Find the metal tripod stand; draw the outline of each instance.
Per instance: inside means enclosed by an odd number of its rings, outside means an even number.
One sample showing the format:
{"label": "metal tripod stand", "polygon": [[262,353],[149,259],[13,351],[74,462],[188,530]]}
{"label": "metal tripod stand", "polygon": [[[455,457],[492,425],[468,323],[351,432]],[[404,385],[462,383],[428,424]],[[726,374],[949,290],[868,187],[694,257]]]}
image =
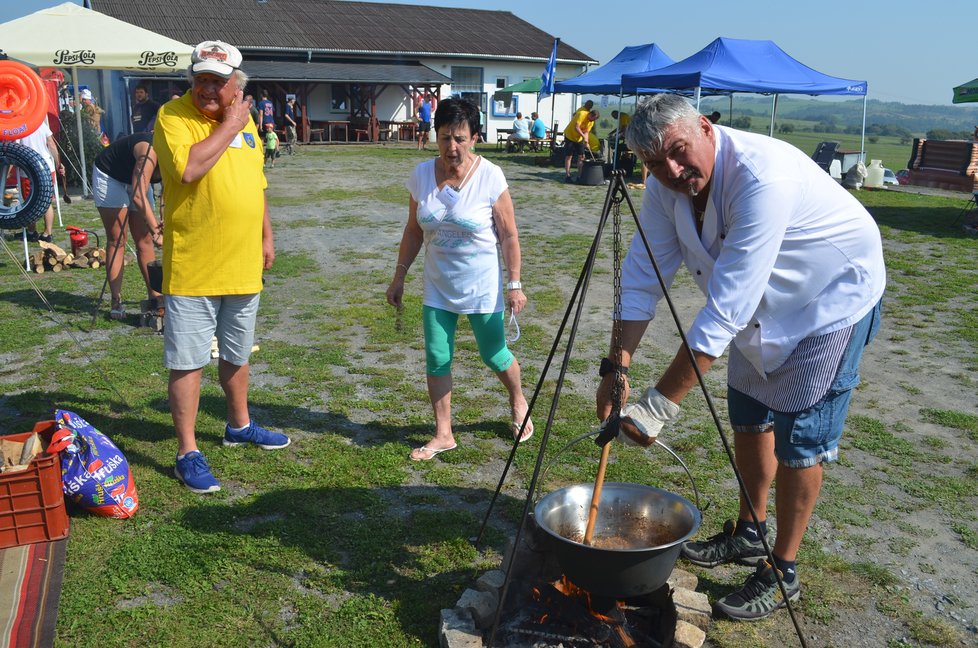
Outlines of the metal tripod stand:
{"label": "metal tripod stand", "polygon": [[[690,348],[681,322],[634,206],[628,194],[623,171],[615,170],[612,174],[595,235],[548,356],[545,362],[521,427],[521,431],[530,417],[541,391],[569,322],[570,329],[544,431],[535,463],[521,517],[507,564],[501,566],[505,574],[487,646],[493,646],[512,577],[512,569],[534,498],[553,424],[577,333],[597,253],[610,215],[614,215],[613,226],[615,241],[615,276],[619,276],[620,215],[622,203],[626,203],[648,256],[702,391],[738,483],[741,495],[745,498],[755,524],[760,523],[743,479],[736,465],[733,451],[703,377]],[[477,547],[482,539],[491,513],[519,446],[519,435],[517,435],[478,534],[474,541]],[[805,648],[807,644],[780,574],[775,571],[781,592],[801,645]],[[609,432],[607,428],[598,441],[599,445],[610,442],[617,434],[616,428]],[[762,534],[761,540],[769,560],[773,563],[772,549]],[[616,314],[620,316],[620,285],[616,285]]]}

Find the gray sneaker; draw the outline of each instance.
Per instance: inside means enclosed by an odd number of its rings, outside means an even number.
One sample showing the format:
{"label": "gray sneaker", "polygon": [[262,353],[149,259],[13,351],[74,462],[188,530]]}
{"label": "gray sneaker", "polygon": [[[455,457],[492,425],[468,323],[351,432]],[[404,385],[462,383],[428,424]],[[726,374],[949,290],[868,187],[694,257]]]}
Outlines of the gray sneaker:
{"label": "gray sneaker", "polygon": [[[713,536],[702,542],[689,541],[684,544],[681,551],[683,557],[695,565],[711,568],[724,563],[733,562],[740,564],[753,566],[767,559],[764,547],[760,540],[753,542],[744,537],[734,535],[735,525],[734,520],[726,520],[722,532]],[[769,545],[773,545],[772,526],[768,523],[766,535]]]}
{"label": "gray sneaker", "polygon": [[[766,560],[757,565],[755,573],[748,577],[742,588],[718,600],[715,606],[716,610],[734,620],[752,621],[765,618],[785,605],[774,569]],[[789,600],[793,602],[800,598],[800,581],[797,576],[790,581],[782,575]]]}

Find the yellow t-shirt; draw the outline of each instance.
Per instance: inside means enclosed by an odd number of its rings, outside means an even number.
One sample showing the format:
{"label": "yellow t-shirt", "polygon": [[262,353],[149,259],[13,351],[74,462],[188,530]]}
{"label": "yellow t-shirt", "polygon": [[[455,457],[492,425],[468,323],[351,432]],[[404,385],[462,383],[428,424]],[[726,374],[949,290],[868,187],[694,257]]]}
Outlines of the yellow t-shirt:
{"label": "yellow t-shirt", "polygon": [[577,132],[575,128],[575,124],[580,125],[580,129],[587,134],[593,124],[588,118],[589,111],[582,107],[574,113],[569,124],[565,129],[564,134],[565,139],[574,142],[578,142],[582,141],[582,137]]}
{"label": "yellow t-shirt", "polygon": [[631,119],[630,115],[624,113],[620,113],[619,116],[620,127],[619,128],[622,133],[624,133]]}
{"label": "yellow t-shirt", "polygon": [[262,230],[267,182],[264,176],[262,142],[251,119],[212,168],[196,182],[185,184],[180,181],[188,161],[190,148],[210,135],[220,123],[201,114],[193,103],[191,92],[164,104],[158,113],[153,142],[158,159],[164,188],[165,218],[163,249],[163,293],[184,296],[211,296],[259,293],[262,287],[261,279],[263,267]]}

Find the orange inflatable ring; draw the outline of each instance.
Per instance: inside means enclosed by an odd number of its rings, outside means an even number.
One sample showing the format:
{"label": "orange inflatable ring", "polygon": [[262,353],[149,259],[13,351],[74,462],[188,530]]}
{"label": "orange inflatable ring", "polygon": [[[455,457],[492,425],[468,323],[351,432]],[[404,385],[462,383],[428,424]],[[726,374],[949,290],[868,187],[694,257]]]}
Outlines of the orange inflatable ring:
{"label": "orange inflatable ring", "polygon": [[0,141],[8,141],[20,139],[34,132],[45,119],[47,108],[46,94],[40,77],[27,65],[14,60],[0,60]]}

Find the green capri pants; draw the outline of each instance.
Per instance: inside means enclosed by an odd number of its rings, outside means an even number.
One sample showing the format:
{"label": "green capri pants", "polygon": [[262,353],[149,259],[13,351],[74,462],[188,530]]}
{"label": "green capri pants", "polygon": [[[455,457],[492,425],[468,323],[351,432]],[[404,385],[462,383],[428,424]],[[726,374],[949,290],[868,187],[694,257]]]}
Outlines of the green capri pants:
{"label": "green capri pants", "polygon": [[[425,339],[427,374],[434,376],[450,375],[455,345],[455,336],[459,314],[427,306],[423,306],[423,324]],[[497,373],[507,370],[515,358],[506,345],[503,316],[503,311],[493,313],[475,313],[467,315],[483,361],[492,370]]]}

